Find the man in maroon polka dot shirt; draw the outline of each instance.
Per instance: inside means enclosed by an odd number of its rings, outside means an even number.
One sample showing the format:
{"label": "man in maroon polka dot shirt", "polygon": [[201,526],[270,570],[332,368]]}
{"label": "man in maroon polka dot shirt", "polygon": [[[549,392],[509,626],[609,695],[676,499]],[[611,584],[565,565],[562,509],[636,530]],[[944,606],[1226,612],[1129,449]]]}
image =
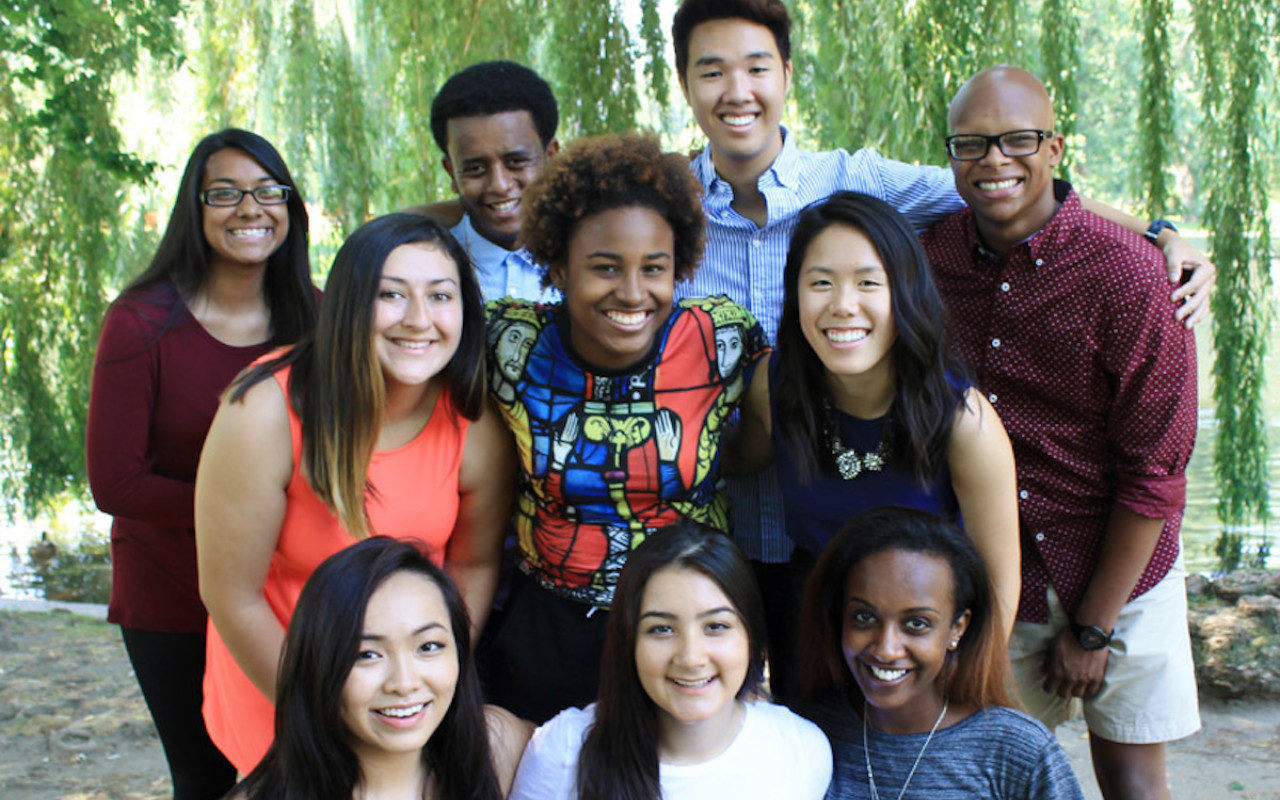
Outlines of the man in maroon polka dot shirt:
{"label": "man in maroon polka dot shirt", "polygon": [[1192,334],[1176,320],[1162,256],[1141,237],[1086,211],[1070,185],[1052,178],[1065,144],[1054,128],[1052,105],[1040,80],[1019,68],[997,67],[982,71],[962,87],[950,107],[947,146],[958,191],[970,206],[932,227],[922,238],[953,319],[957,344],[1013,440],[1017,462],[1023,579],[1021,602],[1010,648],[1021,697],[1030,711],[1051,727],[1067,718],[1074,698],[1082,699],[1097,778],[1105,798],[1167,798],[1163,742],[1191,734],[1200,726],[1189,643],[1178,531],[1185,499],[1185,469],[1194,441],[1196,414],[1195,350]]}

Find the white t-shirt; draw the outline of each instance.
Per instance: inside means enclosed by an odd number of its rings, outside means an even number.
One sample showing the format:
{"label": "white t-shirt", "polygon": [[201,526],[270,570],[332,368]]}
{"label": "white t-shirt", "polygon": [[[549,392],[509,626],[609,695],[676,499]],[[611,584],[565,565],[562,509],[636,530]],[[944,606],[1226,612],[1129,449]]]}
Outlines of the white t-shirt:
{"label": "white t-shirt", "polygon": [[[822,800],[832,776],[832,755],[828,740],[816,725],[792,713],[789,709],[765,702],[747,702],[743,726],[729,747],[719,755],[700,764],[660,764],[659,777],[664,800],[704,800],[718,797],[805,800]],[[578,757],[585,734],[594,721],[594,703],[583,709],[569,708],[536,730],[522,757],[510,800],[576,800]]]}

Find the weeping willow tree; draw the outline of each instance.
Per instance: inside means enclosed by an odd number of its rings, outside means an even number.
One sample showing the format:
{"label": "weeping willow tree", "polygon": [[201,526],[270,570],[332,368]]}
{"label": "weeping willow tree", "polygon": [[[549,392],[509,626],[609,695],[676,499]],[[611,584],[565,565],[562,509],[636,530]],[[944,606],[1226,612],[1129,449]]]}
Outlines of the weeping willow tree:
{"label": "weeping willow tree", "polygon": [[[428,120],[431,98],[446,77],[469,63],[500,57],[524,61],[551,78],[563,102],[564,129],[574,134],[632,128],[639,103],[635,71],[639,50],[629,37],[620,2],[543,3],[538,0],[463,0],[446,4],[404,0],[207,0],[183,5],[179,0],[49,1],[10,4],[0,10],[0,166],[7,178],[0,193],[0,489],[8,515],[34,516],[69,489],[84,491],[83,443],[89,379],[98,326],[110,297],[146,261],[155,242],[157,217],[172,201],[172,186],[149,185],[157,165],[130,152],[121,139],[121,120],[139,111],[117,109],[116,90],[136,72],[132,84],[191,76],[194,97],[173,106],[150,135],[184,149],[208,132],[232,125],[255,129],[279,146],[313,208],[313,220],[335,242],[370,216],[447,194]],[[649,0],[648,29],[660,42],[647,50],[650,75],[665,80],[656,0]]]}
{"label": "weeping willow tree", "polygon": [[[370,215],[448,196],[448,184],[429,125],[430,105],[438,88],[451,74],[475,62],[507,58],[531,65],[555,87],[561,109],[561,138],[634,128],[639,101],[635,70],[639,50],[623,20],[621,2],[563,2],[552,5],[530,0],[468,0],[450,3],[424,3],[413,0],[291,0],[283,5],[262,0],[230,0],[241,6],[228,15],[226,3],[206,3],[193,26],[201,32],[195,72],[203,77],[206,118],[215,123],[253,127],[276,141],[295,173],[303,177],[308,200],[319,205],[342,237]],[[656,81],[666,81],[659,34],[657,49],[650,45],[647,69]],[[648,31],[656,32],[656,0],[646,0]]]}
{"label": "weeping willow tree", "polygon": [[1173,190],[1167,170],[1173,160],[1173,149],[1175,141],[1173,104],[1174,100],[1172,58],[1168,20],[1173,16],[1172,0],[1141,0],[1142,67],[1140,105],[1138,118],[1139,138],[1143,145],[1137,153],[1137,182],[1144,200],[1145,217],[1155,220],[1165,217],[1173,208]]}
{"label": "weeping willow tree", "polygon": [[[83,486],[82,444],[88,375],[96,328],[106,302],[149,254],[187,151],[202,135],[229,124],[254,129],[279,146],[311,207],[316,268],[322,273],[336,244],[367,217],[450,195],[429,125],[430,100],[449,74],[478,61],[503,57],[528,64],[549,79],[561,104],[561,138],[648,125],[683,143],[693,123],[682,102],[671,102],[673,75],[666,56],[672,3],[667,0],[196,0],[44,0],[0,7],[0,161],[7,177],[0,200],[0,496],[30,514],[64,489]],[[1017,63],[1046,78],[1062,129],[1071,137],[1074,177],[1086,190],[1105,185],[1108,197],[1144,198],[1153,217],[1172,206],[1171,170],[1199,164],[1200,151],[1175,147],[1173,120],[1180,114],[1201,117],[1201,139],[1213,145],[1202,188],[1221,277],[1215,305],[1219,328],[1219,384],[1223,432],[1218,473],[1227,521],[1266,516],[1265,462],[1257,396],[1266,323],[1266,200],[1270,162],[1266,107],[1274,102],[1275,38],[1274,0],[1233,0],[1195,5],[1195,44],[1206,54],[1194,82],[1171,51],[1187,28],[1186,0],[787,0],[793,16],[794,87],[788,116],[803,147],[874,147],[895,158],[942,164],[946,106],[963,79],[991,63]],[[117,109],[116,91],[146,82],[172,101],[153,119],[137,108]],[[1190,84],[1192,99],[1172,103]]]}
{"label": "weeping willow tree", "polygon": [[664,111],[669,107],[670,98],[671,70],[668,65],[665,53],[665,36],[659,9],[659,0],[641,0],[640,38],[642,43],[644,62],[644,74],[659,112]]}
{"label": "weeping willow tree", "polygon": [[127,186],[144,182],[155,168],[121,147],[112,82],[132,72],[144,51],[171,63],[179,54],[175,27],[178,0],[119,0],[109,5],[57,0],[4,5],[0,14],[0,171],[5,177],[0,189],[0,453],[0,479],[7,513],[42,510],[67,488],[84,484],[83,442],[89,378],[98,324],[105,307],[104,286],[136,260],[131,248],[135,232],[128,227],[120,199]]}
{"label": "weeping willow tree", "polygon": [[1058,171],[1059,177],[1070,180],[1080,140],[1075,136],[1079,126],[1078,112],[1079,102],[1075,75],[1080,65],[1079,42],[1080,5],[1078,0],[1044,0],[1041,12],[1041,50],[1043,77],[1056,113],[1056,128],[1066,139],[1067,144]]}
{"label": "weeping willow tree", "polygon": [[900,0],[867,0],[863,2],[805,3],[798,9],[797,30],[793,38],[793,97],[804,125],[799,137],[815,148],[846,148],[872,147],[898,158],[905,154],[898,132],[921,124],[908,101],[910,90],[906,73],[902,68],[902,45],[906,20]]}
{"label": "weeping willow tree", "polygon": [[1270,268],[1273,256],[1269,219],[1270,169],[1265,153],[1275,142],[1275,122],[1267,111],[1275,106],[1277,7],[1267,0],[1221,0],[1192,6],[1202,85],[1201,141],[1207,150],[1205,221],[1218,274],[1217,289],[1213,297],[1215,328],[1214,396],[1219,426],[1214,454],[1214,471],[1219,490],[1218,515],[1225,527],[1218,544],[1218,555],[1225,568],[1244,560],[1265,563],[1267,540],[1251,557],[1244,552],[1243,526],[1269,518],[1266,424],[1262,403],[1266,346],[1274,314]]}
{"label": "weeping willow tree", "polygon": [[968,77],[984,67],[1016,60],[1021,46],[1019,4],[1010,0],[976,0],[969,2],[933,0],[905,3],[883,0],[794,3],[797,33],[793,38],[794,86],[795,104],[804,127],[799,136],[808,145],[820,148],[874,147],[889,156],[907,161],[942,163],[942,140],[947,135],[946,114],[950,99]]}

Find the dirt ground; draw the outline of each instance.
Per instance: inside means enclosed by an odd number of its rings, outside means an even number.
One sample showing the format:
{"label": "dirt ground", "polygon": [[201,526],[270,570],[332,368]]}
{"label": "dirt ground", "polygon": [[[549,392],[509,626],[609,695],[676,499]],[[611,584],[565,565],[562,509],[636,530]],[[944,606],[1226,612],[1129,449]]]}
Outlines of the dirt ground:
{"label": "dirt ground", "polygon": [[[69,613],[0,610],[0,796],[5,800],[158,800],[169,796],[170,787],[161,748],[136,685],[116,629],[101,620]],[[1177,800],[1280,800],[1280,703],[1219,702],[1202,701],[1205,728],[1199,734],[1169,746],[1170,782]],[[1072,722],[1058,732],[1090,800],[1100,797],[1089,769],[1087,736],[1081,722]]]}
{"label": "dirt ground", "polygon": [[0,795],[6,800],[148,800],[170,797],[171,789],[161,747],[140,694],[116,627],[99,620],[63,612],[0,612]]}

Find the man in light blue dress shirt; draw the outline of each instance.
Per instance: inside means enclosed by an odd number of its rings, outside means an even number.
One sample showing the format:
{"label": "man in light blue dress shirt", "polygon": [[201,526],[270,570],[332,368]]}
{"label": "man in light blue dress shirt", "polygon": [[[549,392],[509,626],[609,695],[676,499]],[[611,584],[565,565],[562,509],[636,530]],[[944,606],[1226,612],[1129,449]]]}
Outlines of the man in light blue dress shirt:
{"label": "man in light blue dress shirt", "polygon": [[543,287],[543,271],[516,242],[519,231],[522,195],[526,185],[536,177],[544,163],[560,149],[555,134],[559,119],[556,101],[548,84],[532,70],[511,61],[492,61],[472,65],[449,78],[434,99],[431,111],[432,134],[444,154],[442,162],[465,214],[450,231],[470,255],[486,301],[508,296],[535,301],[550,301],[559,297],[554,287]]}
{"label": "man in light blue dress shirt", "polygon": [[[784,293],[782,277],[789,241],[801,209],[842,189],[880,196],[905,213],[919,230],[963,207],[948,169],[909,165],[885,159],[872,150],[808,152],[800,150],[780,121],[791,79],[788,15],[781,2],[762,0],[711,3],[689,0],[677,12],[672,33],[681,84],[686,98],[709,143],[691,165],[706,190],[704,206],[708,219],[707,245],[702,264],[691,282],[677,287],[682,297],[726,294],[755,314],[771,342],[775,341]],[[770,614],[772,689],[785,697],[789,681],[786,666],[794,661],[788,637],[772,634],[793,625],[796,591],[787,567],[793,545],[786,535],[781,492],[776,473],[771,467],[758,475],[728,479],[734,537],[754,564]]]}

